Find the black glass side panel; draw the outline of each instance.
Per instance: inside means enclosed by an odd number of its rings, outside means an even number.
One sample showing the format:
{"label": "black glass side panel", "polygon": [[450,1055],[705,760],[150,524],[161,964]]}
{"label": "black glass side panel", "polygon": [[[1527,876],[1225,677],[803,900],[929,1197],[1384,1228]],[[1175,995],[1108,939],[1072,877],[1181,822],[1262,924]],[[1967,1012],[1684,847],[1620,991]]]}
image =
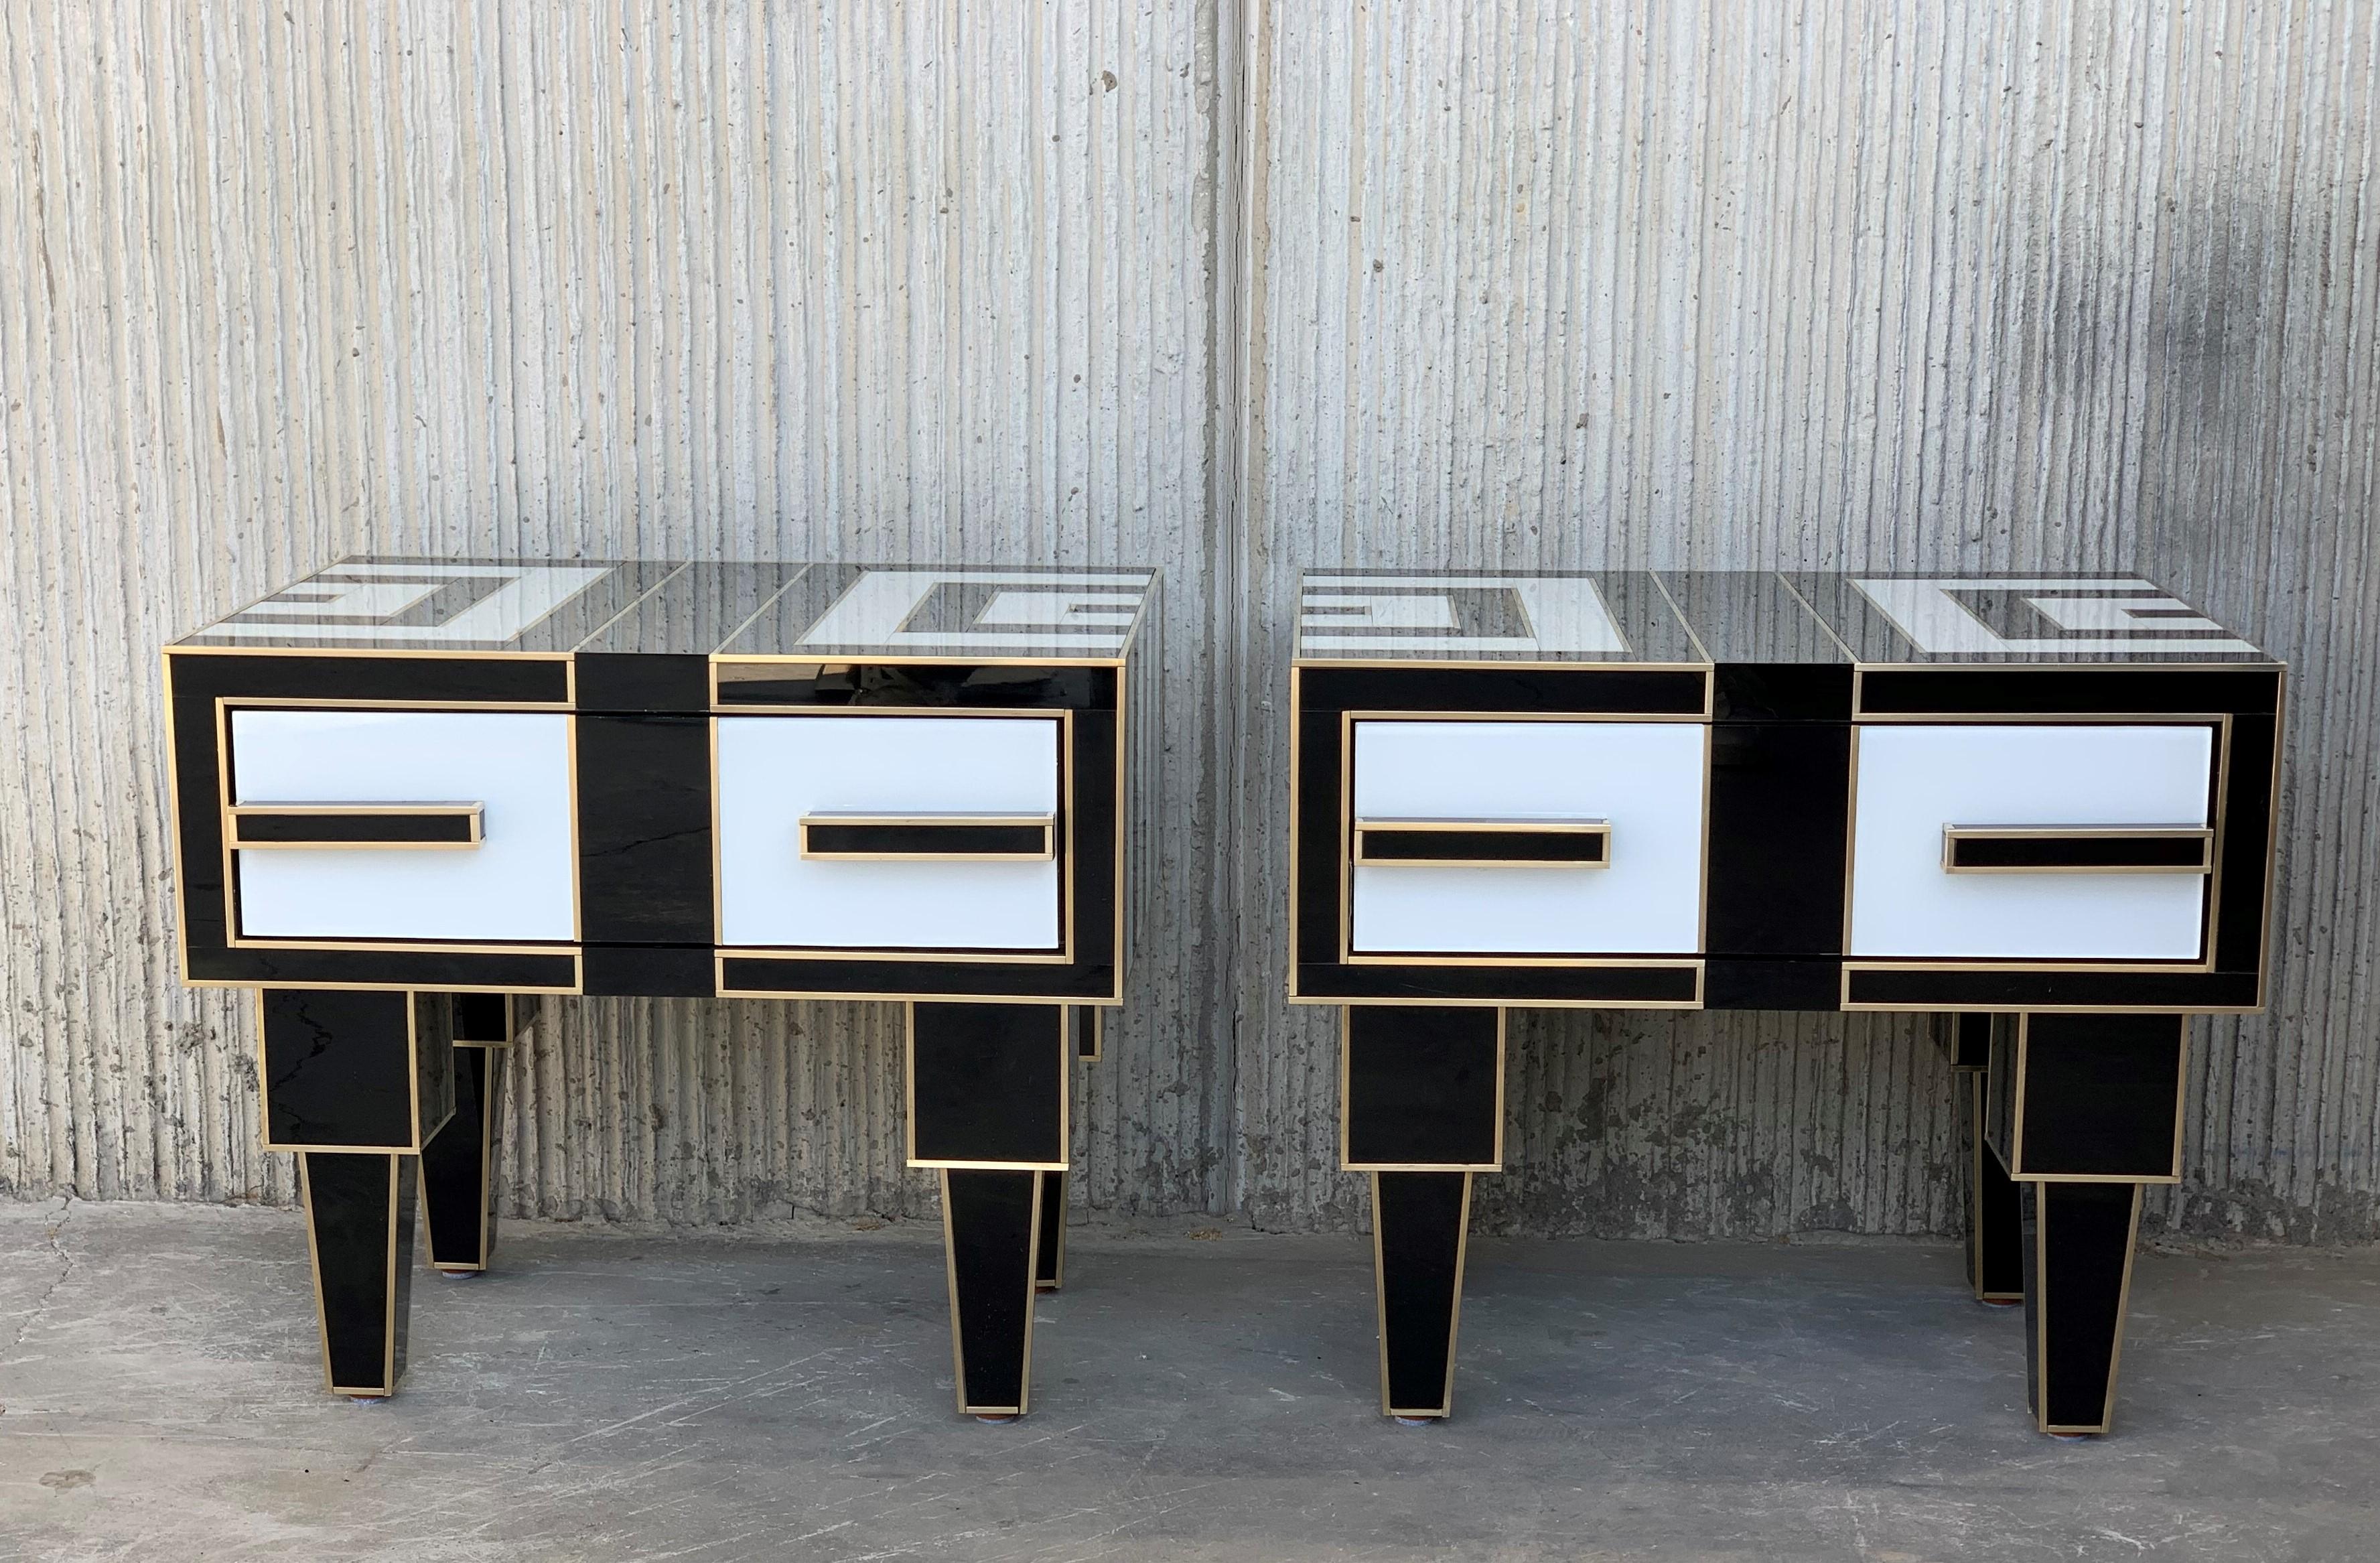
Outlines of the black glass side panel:
{"label": "black glass side panel", "polygon": [[1753,1009],[1795,1011],[1831,1011],[1840,1007],[1841,960],[1713,957],[1705,963],[1702,1007],[1711,1009]]}
{"label": "black glass side panel", "polygon": [[1374,1174],[1374,1216],[1387,1409],[1396,1414],[1445,1415],[1449,1409],[1471,1178],[1466,1173],[1385,1172]]}
{"label": "black glass side panel", "polygon": [[589,946],[583,960],[584,993],[590,996],[709,997],[714,995],[716,966],[710,948],[683,946]]}
{"label": "black glass side panel", "polygon": [[2254,973],[2167,971],[2070,972],[1986,969],[1950,971],[1854,969],[1845,974],[1846,1002],[1855,1006],[1925,1010],[1989,1007],[2021,1008],[2071,1007],[2118,1010],[2143,1006],[2202,1011],[2255,1007],[2260,1000]]}
{"label": "black glass side panel", "polygon": [[2224,971],[2252,973],[2263,968],[2269,913],[2268,896],[2272,864],[2277,718],[2267,715],[2242,715],[2232,721],[2227,767],[2215,920],[2215,965]]}
{"label": "black glass side panel", "polygon": [[1111,965],[1048,965],[1008,962],[936,961],[924,955],[915,959],[888,960],[730,956],[723,960],[721,991],[735,994],[867,995],[1069,999],[1086,1002],[1115,998],[1116,975]]}
{"label": "black glass side panel", "polygon": [[2035,1014],[2025,1019],[2017,1154],[2019,1168],[2023,1174],[2160,1178],[2175,1174],[2186,1019],[2180,1016]]}
{"label": "black glass side panel", "polygon": [[1696,1004],[1699,995],[1698,974],[1693,967],[1556,967],[1550,966],[1463,967],[1315,963],[1298,967],[1300,997],[1417,1003],[1431,1000],[1512,1004],[1578,1002],[1624,1007],[1631,1004],[1674,1006]]}
{"label": "black glass side panel", "polygon": [[1851,728],[1835,723],[1721,723],[1712,728],[1706,913],[1706,946],[1715,956],[1830,958],[1841,952],[1849,824]]}
{"label": "black glass side panel", "polygon": [[196,981],[259,986],[290,983],[389,986],[445,990],[467,989],[574,991],[579,980],[577,958],[565,955],[392,950],[351,951],[331,949],[241,947],[233,949],[188,949],[188,972]]}
{"label": "black glass side panel", "polygon": [[580,712],[700,714],[710,705],[710,665],[707,656],[696,654],[640,654],[605,652],[581,652],[577,654],[576,706]]}
{"label": "black glass side panel", "polygon": [[717,664],[717,703],[722,711],[741,706],[799,706],[1115,710],[1119,673],[1111,666],[962,664],[742,663],[727,661]]}
{"label": "black glass side panel", "polygon": [[1341,1044],[1345,1052],[1344,1156],[1349,1166],[1490,1166],[1499,1163],[1502,1104],[1499,1014],[1494,1008],[1361,1006],[1349,1009]]}
{"label": "black glass side panel", "polygon": [[1713,716],[1719,721],[1767,722],[1790,721],[1845,722],[1851,717],[1853,675],[1851,666],[1822,664],[1720,664],[1714,669]]}
{"label": "black glass side panel", "polygon": [[1061,1006],[920,1003],[912,1006],[910,1063],[911,1158],[916,1161],[1046,1164],[1065,1162],[1064,1105],[1069,1053]]}
{"label": "black glass side panel", "polygon": [[1861,714],[2216,714],[2227,712],[2270,714],[2277,709],[2281,675],[2275,669],[2214,667],[2102,669],[2070,665],[2040,667],[2011,665],[1973,668],[1866,669],[1859,685]]}
{"label": "black glass side panel", "polygon": [[447,658],[418,655],[223,654],[172,653],[168,658],[171,694],[176,699],[355,700],[411,703],[561,704],[569,702],[571,672],[567,659],[505,655]]}
{"label": "black glass side panel", "polygon": [[577,722],[581,929],[588,943],[710,946],[713,922],[710,735],[706,717],[657,715],[581,715]]}
{"label": "black glass side panel", "polygon": [[1298,672],[1301,708],[1309,713],[1357,711],[1703,715],[1707,703],[1708,679],[1704,670],[1515,668],[1476,669],[1415,665],[1378,667],[1303,667]]}

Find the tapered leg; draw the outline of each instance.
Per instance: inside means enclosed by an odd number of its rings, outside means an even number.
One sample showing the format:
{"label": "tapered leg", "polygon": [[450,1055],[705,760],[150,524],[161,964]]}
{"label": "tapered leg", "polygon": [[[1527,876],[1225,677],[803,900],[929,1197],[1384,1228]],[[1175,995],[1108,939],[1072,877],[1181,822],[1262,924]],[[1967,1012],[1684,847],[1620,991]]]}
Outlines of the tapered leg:
{"label": "tapered leg", "polygon": [[452,1051],[455,1075],[454,1113],[444,1128],[426,1144],[421,1156],[421,1178],[431,1262],[434,1269],[456,1274],[487,1270],[497,1237],[495,1169],[508,1046],[458,1041]]}
{"label": "tapered leg", "polygon": [[1378,1300],[1383,1412],[1410,1419],[1450,1415],[1471,1184],[1469,1173],[1373,1173],[1376,1282]]}
{"label": "tapered leg", "polygon": [[2024,1294],[2024,1260],[2019,1191],[1988,1142],[1985,1126],[1989,1079],[1984,1070],[1970,1070],[1957,1077],[1968,1093],[1971,1156],[1967,1249],[1968,1277],[1976,1299],[1988,1303],[2010,1304],[2022,1301]]}
{"label": "tapered leg", "polygon": [[307,1152],[299,1157],[327,1386],[334,1393],[363,1398],[393,1395],[405,1365],[419,1158],[409,1154]]}
{"label": "tapered leg", "polygon": [[993,1417],[1021,1416],[1027,1407],[1041,1174],[1031,1171],[949,1169],[941,1173],[959,1408],[963,1413]]}
{"label": "tapered leg", "polygon": [[2042,1431],[2055,1433],[2102,1433],[2109,1429],[2142,1196],[2141,1184],[2107,1182],[2029,1182],[2022,1185],[2029,1400]]}
{"label": "tapered leg", "polygon": [[1056,1291],[1062,1286],[1066,1205],[1066,1172],[1040,1172],[1038,1228],[1035,1276],[1037,1290]]}
{"label": "tapered leg", "polygon": [[1342,1167],[1372,1174],[1382,1409],[1389,1415],[1418,1419],[1449,1416],[1472,1173],[1501,1169],[1505,1019],[1500,1008],[1362,1006],[1342,1011]]}

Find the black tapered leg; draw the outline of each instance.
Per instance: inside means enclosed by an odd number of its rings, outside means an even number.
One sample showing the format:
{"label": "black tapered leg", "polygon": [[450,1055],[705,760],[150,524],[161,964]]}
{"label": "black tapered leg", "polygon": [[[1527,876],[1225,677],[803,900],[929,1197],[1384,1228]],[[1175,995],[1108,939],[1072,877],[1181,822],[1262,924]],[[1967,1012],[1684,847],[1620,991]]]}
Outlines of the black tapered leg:
{"label": "black tapered leg", "polygon": [[2023,1231],[2023,1276],[2027,1326],[2029,1401],[2042,1431],[2054,1433],[2104,1433],[2109,1428],[2142,1195],[2141,1184],[2129,1182],[2027,1182],[2020,1185]]}
{"label": "black tapered leg", "polygon": [[419,1157],[403,1153],[341,1153],[306,1151],[299,1157],[328,1387],[336,1394],[380,1398],[394,1393],[405,1366]]}
{"label": "black tapered leg", "polygon": [[1449,1416],[1472,1173],[1500,1169],[1502,1159],[1504,1015],[1500,1009],[1449,1007],[1356,1006],[1342,1013],[1342,1167],[1372,1173],[1377,1290],[1380,1347],[1383,1412],[1408,1419]]}
{"label": "black tapered leg", "polygon": [[1958,1080],[1969,1097],[1970,1171],[1967,1255],[1968,1277],[1975,1297],[1985,1302],[2005,1304],[2022,1301],[2024,1294],[2024,1263],[2020,1191],[1988,1142],[1985,1125],[1989,1094],[1987,1075],[1981,1070],[1962,1071]]}
{"label": "black tapered leg", "polygon": [[421,1158],[421,1179],[431,1262],[434,1269],[456,1274],[487,1270],[497,1237],[495,1169],[508,1045],[457,1042],[454,1046],[455,1109],[445,1127],[424,1148]]}
{"label": "black tapered leg", "polygon": [[1058,1291],[1062,1284],[1066,1208],[1066,1172],[1040,1172],[1039,1212],[1035,1277],[1037,1290]]}
{"label": "black tapered leg", "polygon": [[949,1169],[941,1173],[959,1408],[965,1414],[1000,1417],[1022,1415],[1027,1405],[1041,1174],[1033,1171]]}
{"label": "black tapered leg", "polygon": [[1373,1174],[1376,1282],[1378,1300],[1383,1412],[1409,1419],[1449,1416],[1471,1185],[1469,1173],[1379,1172]]}

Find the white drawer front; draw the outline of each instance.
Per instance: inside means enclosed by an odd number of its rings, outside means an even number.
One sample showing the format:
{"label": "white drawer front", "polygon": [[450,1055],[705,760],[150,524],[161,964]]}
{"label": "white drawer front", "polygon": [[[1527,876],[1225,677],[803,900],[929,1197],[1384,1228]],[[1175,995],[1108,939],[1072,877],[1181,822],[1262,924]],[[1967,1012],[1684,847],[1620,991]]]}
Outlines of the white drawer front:
{"label": "white drawer front", "polygon": [[1499,822],[1601,819],[1610,824],[1608,867],[1355,866],[1352,873],[1352,947],[1357,953],[1692,954],[1700,944],[1706,728],[1697,724],[1565,721],[1497,722],[1359,721],[1354,724],[1353,800],[1355,818]]}
{"label": "white drawer front", "polygon": [[717,792],[722,944],[747,947],[915,948],[1056,950],[1060,946],[1060,859],[1012,862],[820,861],[800,855],[800,820],[820,814],[1045,815],[1058,809],[1062,755],[1059,720],[1030,718],[789,715],[721,718],[717,723]]}
{"label": "white drawer front", "polygon": [[1945,827],[1952,825],[2206,825],[2213,762],[2213,729],[2204,727],[2095,725],[1895,725],[1859,727],[1849,953],[1856,957],[2020,958],[2052,959],[2193,959],[2199,955],[2206,878],[2192,873],[1949,873],[1943,866]]}
{"label": "white drawer front", "polygon": [[480,803],[484,838],[469,849],[286,849],[239,850],[236,855],[242,936],[449,941],[568,942],[575,938],[575,859],[569,718],[552,714],[242,710],[231,714],[233,803]]}

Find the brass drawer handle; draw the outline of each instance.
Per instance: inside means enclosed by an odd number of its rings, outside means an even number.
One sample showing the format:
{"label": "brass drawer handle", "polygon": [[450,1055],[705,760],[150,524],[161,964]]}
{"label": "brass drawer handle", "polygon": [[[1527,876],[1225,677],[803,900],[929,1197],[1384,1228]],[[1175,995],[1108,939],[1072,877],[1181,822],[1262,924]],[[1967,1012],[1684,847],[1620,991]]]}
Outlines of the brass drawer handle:
{"label": "brass drawer handle", "polygon": [[1054,814],[1026,814],[821,812],[803,815],[799,821],[799,854],[804,860],[835,861],[1019,862],[1048,861],[1054,857]]}
{"label": "brass drawer handle", "polygon": [[2072,825],[1945,825],[1941,867],[1949,873],[2150,873],[2205,875],[2212,872],[2212,828],[2192,826]]}
{"label": "brass drawer handle", "polygon": [[483,807],[480,802],[417,803],[298,803],[268,802],[233,805],[227,811],[231,846],[242,849],[472,849],[484,840]]}
{"label": "brass drawer handle", "polygon": [[1608,868],[1611,848],[1611,826],[1607,820],[1537,821],[1480,820],[1358,819],[1354,824],[1353,862],[1366,867],[1474,867]]}

